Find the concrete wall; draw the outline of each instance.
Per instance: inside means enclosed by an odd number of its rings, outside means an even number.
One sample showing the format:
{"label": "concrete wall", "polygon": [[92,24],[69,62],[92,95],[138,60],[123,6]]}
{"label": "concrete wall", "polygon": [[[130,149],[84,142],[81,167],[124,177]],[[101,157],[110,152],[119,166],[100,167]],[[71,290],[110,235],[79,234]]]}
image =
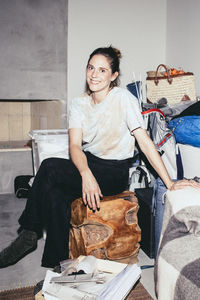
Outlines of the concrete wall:
{"label": "concrete wall", "polygon": [[138,80],[141,74],[143,80],[146,76],[146,71],[153,69],[160,63],[165,62],[166,36],[166,0],[155,0],[151,1],[147,0],[108,0],[69,0],[68,3],[68,93],[68,102],[74,97],[80,95],[84,89],[85,83],[85,68],[90,53],[96,48],[102,46],[108,46],[111,44],[121,50],[123,57],[121,63],[121,85],[124,86],[133,80],[133,70]]}
{"label": "concrete wall", "polygon": [[0,1],[0,71],[0,99],[61,99],[66,101],[67,95],[66,81],[67,65],[67,0],[10,0],[6,1]]}
{"label": "concrete wall", "polygon": [[167,0],[167,17],[166,54],[166,63],[170,66],[178,67],[182,67],[186,71],[192,71],[195,76],[197,95],[200,95],[200,62],[199,58],[200,48],[199,32],[200,28],[200,19],[199,15],[200,11],[200,0]]}

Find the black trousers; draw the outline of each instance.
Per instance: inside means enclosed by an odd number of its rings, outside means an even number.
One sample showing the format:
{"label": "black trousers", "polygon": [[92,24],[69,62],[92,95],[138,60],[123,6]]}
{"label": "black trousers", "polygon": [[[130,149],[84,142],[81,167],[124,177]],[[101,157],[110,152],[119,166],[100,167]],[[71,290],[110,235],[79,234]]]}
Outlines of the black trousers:
{"label": "black trousers", "polygon": [[[69,252],[68,245],[69,239],[70,219],[71,205],[72,201],[82,196],[82,184],[81,177],[77,169],[74,165],[71,160],[56,158],[50,158],[43,161],[37,173],[29,193],[25,209],[19,219],[19,223],[22,228],[35,231],[40,237],[45,227],[47,234],[44,251],[42,259],[42,266],[47,267],[54,267],[61,261],[68,258]],[[113,195],[122,192],[127,188],[128,182],[129,159],[123,160],[109,160],[101,159],[86,151],[88,164],[100,187],[103,195]]]}

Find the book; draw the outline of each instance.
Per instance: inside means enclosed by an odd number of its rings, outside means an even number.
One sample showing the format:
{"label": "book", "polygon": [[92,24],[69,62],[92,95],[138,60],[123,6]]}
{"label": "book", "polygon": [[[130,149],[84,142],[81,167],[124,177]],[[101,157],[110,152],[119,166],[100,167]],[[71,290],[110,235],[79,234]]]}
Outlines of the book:
{"label": "book", "polygon": [[106,260],[96,258],[92,256],[81,256],[74,260],[61,262],[61,265],[66,267],[61,274],[56,273],[49,270],[47,271],[42,290],[46,300],[64,300],[68,299],[75,300],[114,300],[121,300],[125,298],[133,286],[140,277],[141,275],[141,269],[135,264],[127,264]]}

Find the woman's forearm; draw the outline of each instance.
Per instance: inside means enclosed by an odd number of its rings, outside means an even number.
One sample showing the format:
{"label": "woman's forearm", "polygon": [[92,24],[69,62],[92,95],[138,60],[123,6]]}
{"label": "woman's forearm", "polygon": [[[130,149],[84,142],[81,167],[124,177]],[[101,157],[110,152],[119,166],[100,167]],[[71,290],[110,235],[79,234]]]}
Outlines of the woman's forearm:
{"label": "woman's forearm", "polygon": [[88,172],[90,170],[88,166],[87,159],[84,153],[80,147],[76,145],[72,145],[71,147],[70,145],[70,155],[72,160],[74,164],[77,168],[79,172],[81,175],[85,172]]}
{"label": "woman's forearm", "polygon": [[161,157],[156,149],[154,144],[147,133],[146,130],[140,128],[136,130],[133,133],[136,138],[141,150],[145,155],[149,162],[163,181],[167,188],[171,189],[173,182],[170,177],[164,164]]}
{"label": "woman's forearm", "polygon": [[171,189],[173,182],[170,177],[164,164],[161,157],[160,156],[155,147],[154,144],[151,147],[149,144],[148,148],[143,150],[144,153],[150,163],[154,169],[160,177],[168,189]]}
{"label": "woman's forearm", "polygon": [[82,151],[78,145],[71,145],[70,148],[70,152],[71,158],[74,164],[77,168],[82,178],[82,198],[84,203],[94,210],[96,210],[96,208],[100,208],[100,198],[103,197],[99,186],[88,165],[86,156],[83,151]]}

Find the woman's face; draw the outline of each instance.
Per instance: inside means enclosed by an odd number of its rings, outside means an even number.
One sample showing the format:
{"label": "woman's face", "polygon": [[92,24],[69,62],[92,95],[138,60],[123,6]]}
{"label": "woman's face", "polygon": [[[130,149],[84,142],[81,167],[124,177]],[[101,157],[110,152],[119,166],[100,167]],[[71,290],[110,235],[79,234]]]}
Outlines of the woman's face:
{"label": "woman's face", "polygon": [[92,57],[88,64],[86,74],[86,79],[90,90],[95,93],[96,92],[100,92],[107,93],[109,90],[111,81],[114,81],[118,75],[118,71],[113,74],[108,60],[105,56],[98,54]]}

